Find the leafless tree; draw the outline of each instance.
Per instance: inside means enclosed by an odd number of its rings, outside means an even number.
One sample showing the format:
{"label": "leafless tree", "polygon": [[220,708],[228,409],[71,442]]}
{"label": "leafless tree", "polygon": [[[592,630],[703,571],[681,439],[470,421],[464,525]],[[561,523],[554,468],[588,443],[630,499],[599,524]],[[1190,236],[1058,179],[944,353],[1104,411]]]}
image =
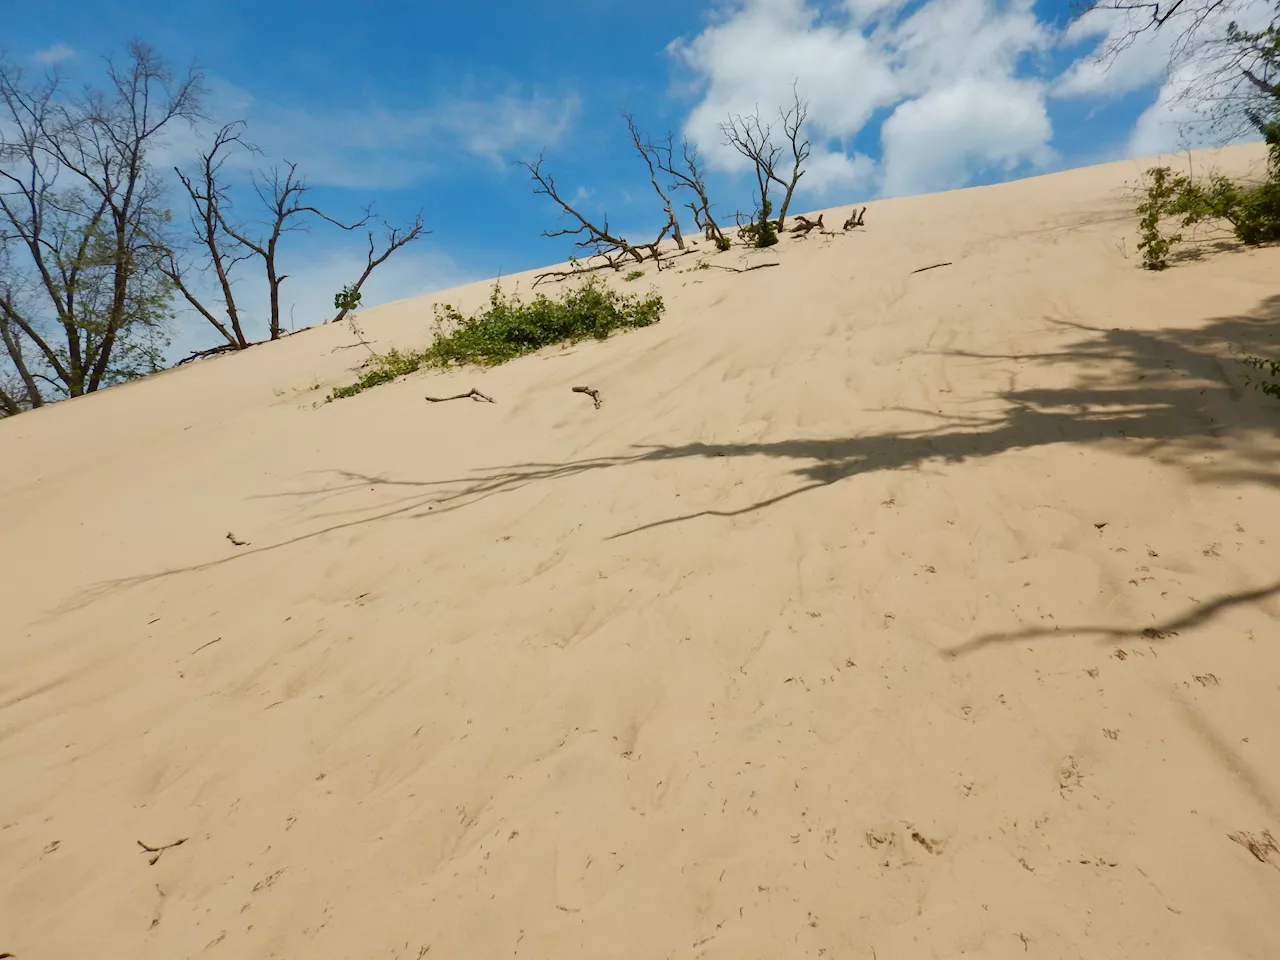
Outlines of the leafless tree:
{"label": "leafless tree", "polygon": [[[268,285],[269,339],[279,339],[283,332],[280,289],[287,276],[279,267],[280,242],[286,233],[307,229],[307,218],[317,218],[349,232],[369,224],[374,217],[369,211],[353,224],[342,223],[304,200],[309,189],[297,172],[297,163],[286,163],[284,169],[272,168],[267,179],[253,178],[253,189],[267,216],[258,235],[234,220],[231,198],[222,173],[228,150],[239,148],[255,153],[260,152],[242,138],[243,122],[224,125],[215,136],[211,148],[202,154],[198,171],[193,175],[174,168],[191,202],[190,222],[194,241],[203,261],[202,269],[213,273],[225,323],[193,288],[191,268],[177,251],[167,251],[164,271],[188,304],[218,331],[226,342],[221,346],[198,352],[197,356],[247,348],[251,343],[244,331],[242,307],[236,300],[234,271],[239,262],[260,259]],[[349,302],[354,302],[368,277],[397,250],[426,234],[420,212],[408,229],[386,226],[386,243],[380,250],[374,230],[368,232],[368,251],[365,269],[354,285],[348,287]],[[340,308],[335,320],[344,319],[351,307]]]}
{"label": "leafless tree", "polygon": [[756,197],[757,211],[751,218],[759,223],[768,219],[772,212],[772,205],[769,199],[770,184],[779,179],[774,171],[781,156],[781,148],[772,143],[772,126],[761,121],[758,106],[755,112],[745,117],[734,113],[720,127],[725,143],[751,163],[757,183]]}
{"label": "leafless tree", "polygon": [[[154,335],[163,328],[168,300],[156,239],[164,220],[160,186],[146,158],[167,126],[199,116],[201,89],[198,73],[177,77],[150,47],[134,42],[122,60],[108,60],[106,89],[69,93],[56,70],[31,81],[18,66],[0,58],[0,243],[5,271],[0,278],[0,327],[6,358],[27,395],[23,404],[37,407],[58,396],[78,396],[156,368],[160,358]],[[6,389],[0,408],[11,413],[16,400]]]}
{"label": "leafless tree", "polygon": [[626,238],[612,234],[606,214],[601,226],[589,220],[577,209],[560,195],[553,176],[543,170],[544,156],[540,154],[537,162],[516,161],[529,172],[535,184],[533,193],[550,197],[577,226],[542,232],[545,237],[578,236],[575,246],[587,252],[587,257],[599,257],[604,262],[589,266],[578,266],[566,271],[547,271],[537,276],[534,282],[570,276],[605,268],[618,270],[627,262],[643,263],[646,258],[653,260],[661,270],[663,264],[660,245],[674,225],[678,230],[678,222],[672,217],[652,242],[632,245]]}
{"label": "leafless tree", "polygon": [[714,242],[718,249],[727,250],[730,245],[713,215],[697,148],[686,140],[682,141],[682,153],[683,167],[677,167],[673,161],[672,137],[668,134],[658,154],[660,169],[674,178],[672,189],[687,189],[693,191],[697,200],[686,204],[692,213],[696,227],[703,232],[706,239]]}
{"label": "leafless tree", "polygon": [[251,345],[244,331],[232,284],[232,272],[236,264],[254,255],[231,241],[223,225],[224,210],[230,206],[225,186],[219,179],[226,158],[224,149],[243,142],[241,137],[242,121],[222,126],[215,137],[212,147],[202,155],[199,173],[193,176],[174,168],[191,201],[190,221],[195,241],[207,256],[206,267],[215,274],[226,319],[225,323],[197,296],[189,281],[190,271],[180,261],[180,253],[171,249],[167,253],[164,264],[166,274],[185,300],[224,337],[229,348],[243,349]]}
{"label": "leafless tree", "polygon": [[793,84],[793,104],[784,110],[779,108],[780,121],[790,147],[793,161],[789,178],[784,181],[777,175],[775,167],[770,166],[770,174],[785,192],[776,223],[776,228],[780,233],[784,230],[787,213],[796,188],[804,172],[803,165],[811,154],[811,142],[802,134],[808,113],[808,101],[802,101],[799,95],[797,85]]}
{"label": "leafless tree", "polygon": [[1108,69],[1128,48],[1157,34],[1168,36],[1167,74],[1180,73],[1185,87],[1178,96],[1196,105],[1205,122],[1228,138],[1260,124],[1260,118],[1274,113],[1280,94],[1280,7],[1274,12],[1269,27],[1254,32],[1240,26],[1238,18],[1246,12],[1247,0],[1170,0],[1166,2],[1132,2],[1128,0],[1099,0],[1079,6],[1076,16],[1113,17],[1116,27],[1098,52],[1098,65]]}
{"label": "leafless tree", "polygon": [[684,250],[685,246],[678,221],[669,194],[658,182],[658,172],[663,169],[662,157],[665,150],[667,167],[671,165],[671,157],[670,138],[664,143],[655,144],[646,139],[636,125],[631,113],[623,112],[622,116],[626,121],[633,146],[645,162],[650,174],[650,181],[662,204],[667,218],[667,223],[679,250]]}

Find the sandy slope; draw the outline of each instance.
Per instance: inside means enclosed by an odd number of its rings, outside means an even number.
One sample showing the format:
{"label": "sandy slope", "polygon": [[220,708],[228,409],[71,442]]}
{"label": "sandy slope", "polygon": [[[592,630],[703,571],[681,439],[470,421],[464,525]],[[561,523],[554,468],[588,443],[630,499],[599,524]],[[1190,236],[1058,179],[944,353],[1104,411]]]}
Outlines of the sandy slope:
{"label": "sandy slope", "polygon": [[[1140,166],[1123,163],[997,187],[875,204],[860,235],[792,241],[753,259],[782,265],[745,274],[695,269],[646,277],[669,302],[660,326],[483,371],[414,377],[335,404],[312,406],[361,356],[347,329],[329,327],[0,424],[0,612],[0,951],[36,958],[566,958],[1195,958],[1280,956],[1280,853],[1253,854],[1230,835],[1280,831],[1280,405],[1242,389],[1230,343],[1275,353],[1280,317],[1280,250],[1217,253],[1157,276],[1138,270],[1126,183]],[[367,311],[363,326],[380,347],[424,341],[430,300]],[[421,398],[473,386],[499,402],[430,405]],[[140,847],[186,839],[151,865]],[[569,388],[583,382],[603,391],[602,410]],[[486,296],[481,284],[449,296],[468,308]],[[1258,158],[1248,147],[1222,156],[1236,166]]]}

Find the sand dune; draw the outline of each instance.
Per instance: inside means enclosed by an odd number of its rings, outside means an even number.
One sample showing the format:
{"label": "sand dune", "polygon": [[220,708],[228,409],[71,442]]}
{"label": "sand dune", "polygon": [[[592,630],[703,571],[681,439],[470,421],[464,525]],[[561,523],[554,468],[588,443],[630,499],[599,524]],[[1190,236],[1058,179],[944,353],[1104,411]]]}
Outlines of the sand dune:
{"label": "sand dune", "polygon": [[[667,270],[627,286],[660,290],[669,308],[657,326],[483,370],[415,376],[337,403],[313,405],[361,359],[345,326],[330,326],[0,423],[0,611],[0,948],[24,960],[76,957],[383,958],[459,957],[1196,958],[1280,956],[1280,853],[1265,847],[1280,821],[1280,405],[1243,387],[1232,345],[1274,354],[1280,318],[1280,250],[1216,251],[1157,276],[1138,269],[1129,187],[1143,165],[1129,162],[987,188],[872,204],[860,234],[794,241],[722,263],[778,261],[769,271]],[[436,299],[472,308],[488,294],[481,285],[364,312],[361,323],[378,348],[424,343]],[[425,403],[476,386],[498,403]],[[1257,162],[1257,147],[1214,155],[1227,166]],[[601,409],[569,388],[586,382],[602,392]]]}

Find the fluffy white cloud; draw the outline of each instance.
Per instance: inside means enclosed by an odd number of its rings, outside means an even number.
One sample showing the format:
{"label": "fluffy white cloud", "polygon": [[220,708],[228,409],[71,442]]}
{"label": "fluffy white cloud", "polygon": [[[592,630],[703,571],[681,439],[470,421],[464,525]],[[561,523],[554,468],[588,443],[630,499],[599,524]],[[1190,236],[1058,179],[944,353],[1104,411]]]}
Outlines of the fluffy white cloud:
{"label": "fluffy white cloud", "polygon": [[[740,170],[744,162],[723,145],[718,125],[731,113],[748,114],[759,108],[765,119],[775,118],[777,106],[789,102],[793,81],[810,106],[808,132],[814,143],[814,156],[801,187],[812,192],[835,186],[871,185],[878,179],[885,192],[906,193],[959,184],[985,168],[1011,169],[1025,162],[1042,162],[1050,135],[1042,86],[1015,80],[1022,59],[1050,48],[1054,35],[1034,17],[1031,0],[929,0],[904,16],[904,0],[846,0],[838,6],[816,0],[741,0],[695,37],[674,42],[669,51],[695,75],[700,98],[687,119],[684,132],[700,146],[715,169]],[[895,109],[882,131],[883,159],[879,171],[866,155],[849,155],[849,144],[881,110]]]}
{"label": "fluffy white cloud", "polygon": [[1041,84],[1004,78],[988,79],[968,77],[900,105],[882,126],[884,176],[881,193],[891,197],[913,192],[948,190],[966,185],[975,174],[992,167],[1009,173],[1025,161],[1042,168],[1054,159],[1048,144],[1052,133]]}

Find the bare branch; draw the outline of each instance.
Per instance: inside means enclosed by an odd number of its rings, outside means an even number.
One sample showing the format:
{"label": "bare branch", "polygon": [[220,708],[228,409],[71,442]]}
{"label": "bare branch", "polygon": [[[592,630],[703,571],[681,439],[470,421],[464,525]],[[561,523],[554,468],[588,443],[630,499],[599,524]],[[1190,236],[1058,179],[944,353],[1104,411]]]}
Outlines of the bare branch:
{"label": "bare branch", "polygon": [[[552,176],[541,169],[545,158],[541,153],[536,162],[516,161],[529,172],[535,184],[533,193],[548,196],[577,223],[578,227],[542,232],[545,237],[583,236],[586,238],[576,241],[576,246],[589,251],[592,256],[604,256],[615,251],[621,251],[641,263],[644,257],[623,238],[611,235],[606,216],[602,226],[597,226],[561,197]],[[619,267],[611,262],[615,270]]]}
{"label": "bare branch", "polygon": [[[627,125],[633,146],[645,162],[650,174],[650,181],[661,201],[668,221],[668,226],[679,249],[684,251],[685,247],[678,220],[669,195],[658,182],[657,171],[671,167],[671,140],[669,134],[665,142],[655,144],[643,138],[630,113],[622,112]],[[661,157],[665,152],[666,158],[665,168]]]}
{"label": "bare branch", "polygon": [[[413,224],[407,229],[386,226],[384,246],[378,251],[375,235],[371,229],[368,233],[368,243],[366,265],[356,283],[348,288],[349,295],[348,302],[358,300],[361,289],[376,268],[382,264],[399,249],[429,233],[425,230],[423,217],[420,211],[415,217]],[[351,309],[349,305],[344,305],[330,322],[338,322],[345,318]]]}

